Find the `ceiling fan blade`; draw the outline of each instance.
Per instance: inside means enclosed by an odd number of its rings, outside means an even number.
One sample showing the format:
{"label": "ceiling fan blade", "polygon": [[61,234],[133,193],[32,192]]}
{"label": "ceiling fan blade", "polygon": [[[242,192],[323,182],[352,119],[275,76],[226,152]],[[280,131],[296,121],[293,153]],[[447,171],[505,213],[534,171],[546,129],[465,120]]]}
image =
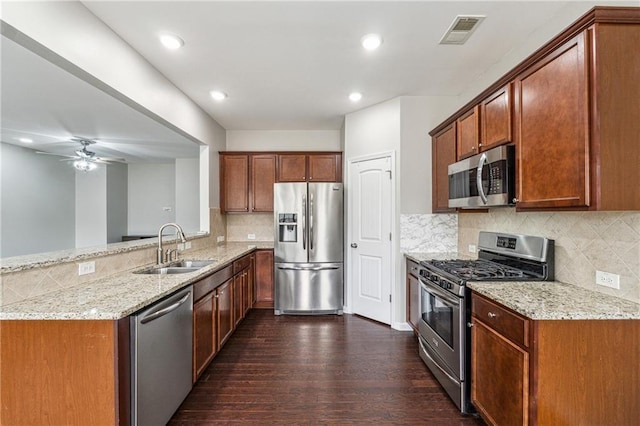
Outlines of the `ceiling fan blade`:
{"label": "ceiling fan blade", "polygon": [[97,157],[96,159],[98,160],[110,162],[115,162],[126,163],[126,159],[122,158],[110,157]]}
{"label": "ceiling fan blade", "polygon": [[74,159],[78,158],[79,157],[62,154],[53,153],[40,151],[36,151],[36,154],[51,155],[53,156],[66,157]]}

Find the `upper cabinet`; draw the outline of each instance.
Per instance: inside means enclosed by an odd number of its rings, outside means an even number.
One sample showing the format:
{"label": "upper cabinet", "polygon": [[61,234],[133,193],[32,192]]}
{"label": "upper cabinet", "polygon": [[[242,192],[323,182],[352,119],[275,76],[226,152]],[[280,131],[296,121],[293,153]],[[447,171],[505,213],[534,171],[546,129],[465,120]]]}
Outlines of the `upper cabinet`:
{"label": "upper cabinet", "polygon": [[432,179],[433,183],[432,194],[432,212],[439,213],[455,212],[455,208],[448,208],[449,191],[448,186],[448,165],[456,161],[456,127],[453,123],[432,137]]}
{"label": "upper cabinet", "polygon": [[311,153],[307,154],[299,153],[294,154],[278,154],[278,182],[338,182],[342,181],[342,157],[341,153]]}
{"label": "upper cabinet", "polygon": [[499,90],[483,100],[480,105],[480,114],[481,142],[479,145],[479,150],[484,151],[513,141],[512,133],[512,117],[513,107],[512,84],[507,84]]}
{"label": "upper cabinet", "polygon": [[516,148],[516,171],[517,177],[516,206],[517,210],[640,210],[640,144],[637,139],[640,132],[640,87],[639,83],[640,55],[632,54],[640,44],[640,7],[595,7],[563,32],[539,49],[431,132],[434,141],[433,178],[434,211],[438,209],[443,201],[435,202],[436,195],[444,193],[444,180],[435,175],[445,169],[435,152],[438,139],[453,125],[456,130],[456,158],[460,159],[505,143],[514,143]]}
{"label": "upper cabinet", "polygon": [[519,137],[517,153],[518,188],[518,208],[539,207],[583,207],[589,205],[588,168],[589,157],[587,63],[585,56],[585,43],[586,33],[582,33],[548,55],[515,79],[517,98],[516,126]]}
{"label": "upper cabinet", "polygon": [[285,153],[263,152],[220,152],[220,204],[223,212],[241,212],[246,213],[273,212],[273,183],[278,182],[342,182],[342,154],[338,152],[289,152]]}
{"label": "upper cabinet", "polygon": [[479,150],[480,124],[480,110],[479,106],[475,106],[456,120],[456,135],[457,157],[458,160],[477,154]]}

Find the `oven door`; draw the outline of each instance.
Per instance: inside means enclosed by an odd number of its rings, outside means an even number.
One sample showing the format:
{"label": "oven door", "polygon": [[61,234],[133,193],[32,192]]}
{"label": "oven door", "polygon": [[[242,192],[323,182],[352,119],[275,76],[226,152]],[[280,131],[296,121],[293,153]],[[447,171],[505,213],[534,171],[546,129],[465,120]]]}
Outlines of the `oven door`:
{"label": "oven door", "polygon": [[460,327],[465,324],[463,316],[465,316],[464,299],[446,292],[436,285],[421,279],[420,301],[421,307],[421,314],[419,322],[419,333],[424,343],[428,345],[430,350],[444,363],[446,368],[460,381],[464,380],[464,359],[465,341],[463,337],[464,329]]}

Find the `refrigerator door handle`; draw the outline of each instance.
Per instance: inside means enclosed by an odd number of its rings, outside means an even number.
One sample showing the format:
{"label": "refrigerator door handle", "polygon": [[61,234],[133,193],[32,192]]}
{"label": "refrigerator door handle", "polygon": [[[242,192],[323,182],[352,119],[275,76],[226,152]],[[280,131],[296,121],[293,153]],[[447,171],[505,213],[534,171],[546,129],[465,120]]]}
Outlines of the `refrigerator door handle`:
{"label": "refrigerator door handle", "polygon": [[306,219],[305,221],[306,213],[306,196],[303,195],[302,198],[302,240],[303,250],[306,250]]}
{"label": "refrigerator door handle", "polygon": [[294,266],[278,266],[277,268],[281,270],[285,270],[306,271],[312,271],[331,270],[335,270],[340,268],[337,266],[316,266],[312,267]]}
{"label": "refrigerator door handle", "polygon": [[310,229],[309,232],[309,242],[310,250],[313,250],[314,228],[314,218],[313,214],[314,204],[313,193],[310,194],[309,216],[309,220],[310,224],[309,225]]}

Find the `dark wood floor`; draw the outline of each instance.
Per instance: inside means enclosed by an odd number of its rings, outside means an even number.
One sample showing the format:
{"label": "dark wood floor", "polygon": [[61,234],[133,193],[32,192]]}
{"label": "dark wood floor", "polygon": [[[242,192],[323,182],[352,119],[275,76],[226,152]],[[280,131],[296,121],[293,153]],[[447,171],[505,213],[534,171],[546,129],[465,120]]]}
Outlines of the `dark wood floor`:
{"label": "dark wood floor", "polygon": [[483,425],[480,420],[460,414],[418,356],[416,340],[411,332],[398,332],[378,323],[355,316],[274,316],[272,310],[253,310],[249,313],[200,379],[171,421],[170,425],[200,425],[217,423],[340,424],[384,424]]}

